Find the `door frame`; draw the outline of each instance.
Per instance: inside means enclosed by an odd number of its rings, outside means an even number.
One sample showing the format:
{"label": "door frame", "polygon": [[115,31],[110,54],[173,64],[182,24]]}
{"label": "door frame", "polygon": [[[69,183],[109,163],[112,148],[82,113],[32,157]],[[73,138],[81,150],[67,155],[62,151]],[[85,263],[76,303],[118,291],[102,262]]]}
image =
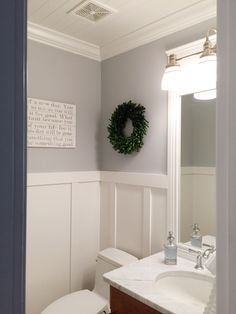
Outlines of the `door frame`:
{"label": "door frame", "polygon": [[27,27],[26,0],[1,0],[0,7],[0,39],[1,43],[0,56],[0,97],[1,101],[0,106],[0,145],[1,149],[0,160],[0,254],[0,313],[9,314],[25,314],[25,251],[26,243],[25,239],[26,221],[26,125],[26,59]]}

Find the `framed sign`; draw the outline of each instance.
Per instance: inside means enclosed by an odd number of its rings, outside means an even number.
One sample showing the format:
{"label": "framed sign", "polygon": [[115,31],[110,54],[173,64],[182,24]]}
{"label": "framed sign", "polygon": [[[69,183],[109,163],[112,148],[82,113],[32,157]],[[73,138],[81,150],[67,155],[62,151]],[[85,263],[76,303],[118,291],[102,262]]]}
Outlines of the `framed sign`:
{"label": "framed sign", "polygon": [[76,106],[72,104],[63,103],[44,100],[32,98],[28,98],[28,124],[27,122],[28,130],[28,136],[27,141],[28,147],[74,148],[76,147]]}

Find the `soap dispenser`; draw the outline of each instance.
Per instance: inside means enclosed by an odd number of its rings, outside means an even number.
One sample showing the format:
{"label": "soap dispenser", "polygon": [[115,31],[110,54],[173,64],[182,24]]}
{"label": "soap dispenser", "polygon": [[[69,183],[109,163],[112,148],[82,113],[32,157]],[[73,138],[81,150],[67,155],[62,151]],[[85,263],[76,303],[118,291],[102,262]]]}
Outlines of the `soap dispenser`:
{"label": "soap dispenser", "polygon": [[194,223],[192,227],[193,227],[193,231],[191,235],[191,245],[196,247],[201,248],[202,246],[202,234],[201,236],[199,225],[196,223]]}
{"label": "soap dispenser", "polygon": [[175,239],[173,235],[173,232],[170,231],[167,240],[167,242],[164,246],[164,250],[165,258],[164,260],[165,264],[170,265],[176,265],[177,263],[177,245],[175,243]]}

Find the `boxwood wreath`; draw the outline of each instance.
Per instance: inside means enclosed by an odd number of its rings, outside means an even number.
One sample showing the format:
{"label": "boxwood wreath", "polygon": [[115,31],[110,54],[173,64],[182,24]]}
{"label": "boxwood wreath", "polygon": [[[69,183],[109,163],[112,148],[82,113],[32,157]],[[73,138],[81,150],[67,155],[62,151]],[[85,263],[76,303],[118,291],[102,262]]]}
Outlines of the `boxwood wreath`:
{"label": "boxwood wreath", "polygon": [[[146,135],[149,124],[145,117],[145,107],[135,103],[130,100],[129,102],[125,102],[117,106],[110,119],[110,123],[107,129],[109,133],[108,138],[113,147],[118,153],[125,154],[131,154],[140,150],[144,144],[144,136]],[[133,129],[131,136],[125,136],[124,131],[128,119],[132,121]]]}

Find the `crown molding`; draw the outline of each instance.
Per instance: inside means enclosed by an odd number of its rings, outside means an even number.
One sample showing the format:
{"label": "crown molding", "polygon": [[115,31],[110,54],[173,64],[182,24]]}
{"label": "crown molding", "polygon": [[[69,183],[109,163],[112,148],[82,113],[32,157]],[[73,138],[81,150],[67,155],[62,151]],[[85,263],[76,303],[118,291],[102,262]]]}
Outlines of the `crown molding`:
{"label": "crown molding", "polygon": [[28,39],[32,40],[60,49],[76,54],[98,61],[101,61],[100,50],[99,46],[90,43],[85,41],[80,40],[76,38],[53,30],[30,22],[28,22]]}
{"label": "crown molding", "polygon": [[216,6],[214,1],[208,0],[207,3],[202,1],[198,3],[176,13],[164,18],[128,35],[118,39],[108,44],[101,47],[101,56],[102,60],[104,60],[114,56],[128,51],[151,42],[187,28],[205,21],[212,18],[215,18],[217,13],[216,10]]}
{"label": "crown molding", "polygon": [[113,41],[112,42],[101,47],[65,34],[53,30],[31,22],[28,22],[28,39],[30,39],[57,48],[89,58],[94,60],[101,61],[112,57],[149,43],[169,35],[205,21],[212,18],[216,17],[216,8],[215,1],[209,0],[202,1],[183,10],[177,12],[127,35]]}

